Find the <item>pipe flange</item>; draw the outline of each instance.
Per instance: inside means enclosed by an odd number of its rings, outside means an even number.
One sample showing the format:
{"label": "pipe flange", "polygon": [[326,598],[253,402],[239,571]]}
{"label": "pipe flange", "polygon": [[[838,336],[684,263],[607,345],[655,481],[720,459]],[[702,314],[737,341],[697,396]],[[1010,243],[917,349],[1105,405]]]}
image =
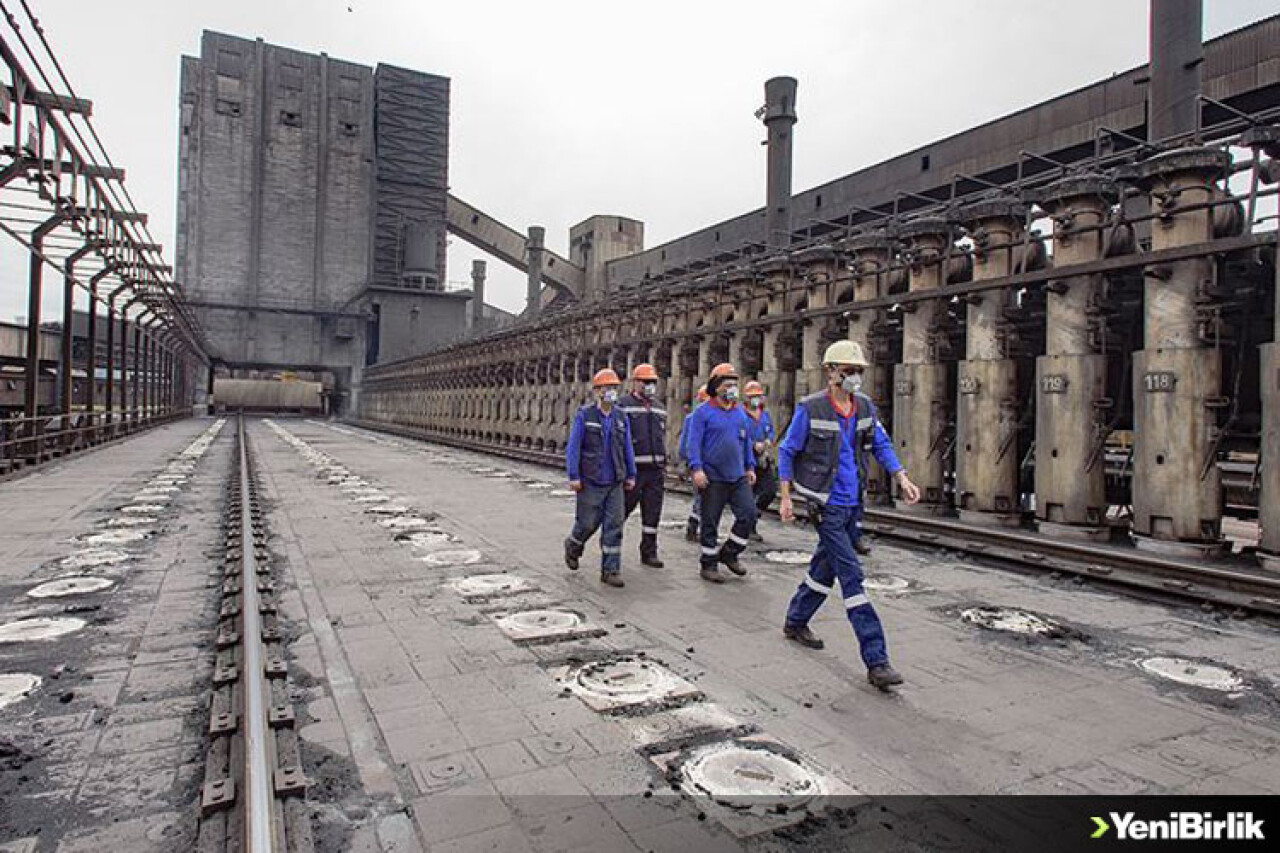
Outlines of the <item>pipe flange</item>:
{"label": "pipe flange", "polygon": [[1247,147],[1260,149],[1270,157],[1280,157],[1280,126],[1274,125],[1256,125],[1243,132],[1240,138],[1240,144]]}
{"label": "pipe flange", "polygon": [[755,266],[757,271],[766,275],[780,273],[788,273],[791,268],[791,260],[787,255],[781,254],[777,254],[761,260]]}
{"label": "pipe flange", "polygon": [[890,252],[894,247],[894,242],[890,234],[882,229],[850,237],[842,241],[839,245],[840,250],[853,254],[877,252]]}
{"label": "pipe flange", "polygon": [[1095,198],[1102,200],[1108,206],[1118,199],[1118,191],[1113,181],[1104,175],[1093,172],[1066,177],[1048,185],[1039,191],[1035,200],[1044,207],[1051,210],[1078,199]]}
{"label": "pipe flange", "polygon": [[1190,172],[1204,173],[1208,178],[1215,178],[1224,175],[1232,164],[1229,152],[1201,147],[1187,147],[1166,152],[1150,158],[1133,166],[1130,173],[1132,179],[1141,184],[1151,184],[1171,174]]}
{"label": "pipe flange", "polygon": [[736,266],[726,270],[723,274],[726,283],[731,285],[735,284],[752,283],[756,280],[756,273],[751,267]]}
{"label": "pipe flange", "polygon": [[803,266],[812,266],[822,264],[830,264],[836,262],[836,252],[832,246],[824,244],[803,249],[791,254],[792,263]]}
{"label": "pipe flange", "polygon": [[983,221],[996,220],[1011,220],[1020,225],[1025,219],[1027,211],[1027,205],[1019,201],[1003,199],[989,199],[972,203],[959,209],[954,217],[957,222],[967,225],[973,225]]}
{"label": "pipe flange", "polygon": [[935,237],[945,241],[949,240],[951,235],[951,224],[946,218],[935,216],[926,216],[905,222],[897,226],[895,236],[904,240],[919,240],[924,238]]}

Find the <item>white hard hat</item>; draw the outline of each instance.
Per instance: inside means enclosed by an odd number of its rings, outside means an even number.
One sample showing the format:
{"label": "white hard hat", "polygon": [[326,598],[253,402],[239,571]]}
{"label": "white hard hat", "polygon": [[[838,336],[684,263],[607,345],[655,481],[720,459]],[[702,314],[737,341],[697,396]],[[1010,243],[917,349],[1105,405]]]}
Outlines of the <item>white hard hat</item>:
{"label": "white hard hat", "polygon": [[859,343],[845,339],[834,342],[827,348],[823,358],[823,364],[851,365],[865,368],[870,366]]}

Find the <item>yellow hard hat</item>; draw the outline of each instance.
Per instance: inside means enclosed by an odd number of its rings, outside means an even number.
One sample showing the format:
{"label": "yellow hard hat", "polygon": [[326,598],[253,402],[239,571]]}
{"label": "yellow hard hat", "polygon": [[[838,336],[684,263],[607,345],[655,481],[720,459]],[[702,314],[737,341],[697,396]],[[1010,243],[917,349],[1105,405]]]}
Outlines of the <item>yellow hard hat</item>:
{"label": "yellow hard hat", "polygon": [[827,348],[823,357],[823,364],[831,364],[857,366],[865,368],[870,366],[860,344],[851,340],[844,339],[836,341]]}

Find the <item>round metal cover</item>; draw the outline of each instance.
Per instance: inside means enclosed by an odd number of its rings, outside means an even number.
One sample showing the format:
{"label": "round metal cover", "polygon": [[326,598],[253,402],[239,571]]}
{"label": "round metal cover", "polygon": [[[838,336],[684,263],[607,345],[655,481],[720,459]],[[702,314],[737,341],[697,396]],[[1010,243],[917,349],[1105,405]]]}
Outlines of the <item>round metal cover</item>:
{"label": "round metal cover", "polygon": [[808,564],[812,558],[812,554],[807,552],[795,550],[774,550],[766,552],[763,556],[766,560],[771,562],[784,564],[795,565]]}
{"label": "round metal cover", "polygon": [[1035,614],[1015,609],[989,606],[966,608],[961,614],[962,620],[984,629],[1016,634],[1042,636],[1060,636],[1064,631],[1063,626]]}
{"label": "round metal cover", "polygon": [[142,541],[148,537],[149,533],[137,530],[117,529],[115,530],[106,530],[84,536],[80,541],[90,545],[114,545],[125,544]]}
{"label": "round metal cover", "polygon": [[136,503],[123,506],[119,509],[123,512],[133,514],[145,514],[161,512],[166,508],[164,504],[148,503]]}
{"label": "round metal cover", "polygon": [[67,617],[35,617],[0,625],[0,643],[13,643],[51,639],[79,631],[87,624],[83,619]]}
{"label": "round metal cover", "polygon": [[826,792],[820,776],[794,759],[770,749],[745,743],[728,742],[713,744],[692,750],[680,769],[684,781],[697,791],[709,796],[722,805],[738,809],[769,810],[784,806],[789,810],[801,807]]}
{"label": "round metal cover", "polygon": [[865,589],[878,592],[895,593],[906,592],[910,587],[910,582],[904,578],[892,575],[882,574],[865,576],[863,584]]}
{"label": "round metal cover", "polygon": [[429,530],[432,525],[431,521],[415,516],[395,516],[378,520],[378,525],[393,531],[422,531]]}
{"label": "round metal cover", "polygon": [[128,560],[130,556],[124,552],[102,548],[90,548],[79,551],[59,560],[59,567],[68,570],[78,570],[96,568],[120,564]]}
{"label": "round metal cover", "polygon": [[405,515],[412,512],[412,508],[403,504],[388,503],[369,507],[364,512],[377,515]]}
{"label": "round metal cover", "polygon": [[40,585],[28,591],[27,596],[34,598],[53,598],[91,593],[100,591],[110,588],[114,582],[110,579],[90,577],[79,577],[55,580]]}
{"label": "round metal cover", "polygon": [[619,660],[587,664],[577,671],[574,679],[578,687],[585,692],[608,698],[624,698],[630,700],[659,700],[668,695],[680,683],[675,676],[664,668],[636,660]]}
{"label": "round metal cover", "polygon": [[452,566],[473,564],[481,561],[484,557],[480,551],[472,549],[458,549],[454,550],[443,550],[428,554],[420,559],[424,562],[436,566]]}
{"label": "round metal cover", "polygon": [[1138,661],[1137,665],[1145,672],[1156,677],[1185,685],[1222,692],[1238,691],[1245,688],[1244,680],[1237,673],[1226,667],[1178,657],[1153,657]]}
{"label": "round metal cover", "polygon": [[520,577],[506,574],[481,574],[458,579],[453,585],[455,590],[463,596],[490,596],[504,594],[515,594],[528,590],[530,586],[529,582]]}
{"label": "round metal cover", "polygon": [[498,623],[515,631],[536,632],[547,632],[568,631],[582,625],[582,617],[572,611],[550,610],[529,610],[506,615],[497,619]]}
{"label": "round metal cover", "polygon": [[106,522],[107,526],[115,528],[133,528],[149,526],[154,524],[157,520],[154,516],[123,516],[110,519]]}
{"label": "round metal cover", "polygon": [[0,674],[0,710],[15,703],[28,695],[39,686],[41,679],[37,676],[25,673],[14,673],[12,674]]}

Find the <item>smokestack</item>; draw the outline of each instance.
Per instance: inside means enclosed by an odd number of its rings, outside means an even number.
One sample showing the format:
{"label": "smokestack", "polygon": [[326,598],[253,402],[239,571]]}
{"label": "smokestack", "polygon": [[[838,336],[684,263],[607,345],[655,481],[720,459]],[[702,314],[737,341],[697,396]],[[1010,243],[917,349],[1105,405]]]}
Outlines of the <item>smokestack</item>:
{"label": "smokestack", "polygon": [[472,288],[472,299],[471,312],[473,329],[479,329],[483,323],[484,317],[485,284],[487,263],[482,259],[474,259],[471,272]]}
{"label": "smokestack", "polygon": [[771,247],[784,247],[790,244],[791,224],[792,145],[792,128],[796,121],[795,105],[797,82],[793,77],[775,77],[765,82],[766,102],[762,117],[767,129],[768,157],[766,215],[767,231],[766,242]]}
{"label": "smokestack", "polygon": [[537,315],[540,309],[542,272],[543,268],[545,229],[540,226],[530,226],[528,230],[527,249],[527,256],[528,274],[526,315],[531,317]]}
{"label": "smokestack", "polygon": [[1154,142],[1174,135],[1195,133],[1199,125],[1201,84],[1203,56],[1202,33],[1202,0],[1150,0],[1150,59],[1148,93],[1148,140]]}

